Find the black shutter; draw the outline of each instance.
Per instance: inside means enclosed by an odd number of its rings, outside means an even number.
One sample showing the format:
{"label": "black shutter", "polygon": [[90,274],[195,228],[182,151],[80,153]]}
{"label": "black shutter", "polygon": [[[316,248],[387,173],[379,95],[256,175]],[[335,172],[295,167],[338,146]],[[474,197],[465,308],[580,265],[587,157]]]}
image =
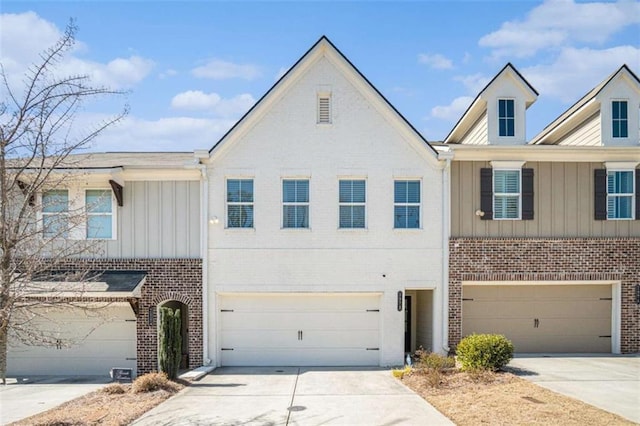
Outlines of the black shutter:
{"label": "black shutter", "polygon": [[493,220],[493,172],[491,168],[481,168],[481,178],[480,187],[481,199],[480,201],[481,205],[481,210],[485,213],[481,217],[482,220]]}
{"label": "black shutter", "polygon": [[606,169],[594,169],[594,220],[607,220],[607,173]]}
{"label": "black shutter", "polygon": [[522,168],[522,214],[521,216],[523,220],[534,220],[534,173],[533,169],[529,168]]}
{"label": "black shutter", "polygon": [[636,220],[640,220],[640,169],[636,169],[635,172],[635,204],[636,202],[635,209],[635,218]]}

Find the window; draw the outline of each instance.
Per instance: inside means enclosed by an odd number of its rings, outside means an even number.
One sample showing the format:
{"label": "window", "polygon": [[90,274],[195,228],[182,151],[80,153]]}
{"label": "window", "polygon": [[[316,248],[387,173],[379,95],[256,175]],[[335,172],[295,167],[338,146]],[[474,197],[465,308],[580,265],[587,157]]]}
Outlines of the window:
{"label": "window", "polygon": [[283,180],[283,228],[309,228],[309,180]]}
{"label": "window", "polygon": [[420,181],[416,180],[398,180],[394,182],[394,228],[420,228]]}
{"label": "window", "polygon": [[511,137],[515,136],[515,126],[514,99],[498,99],[498,114],[499,136],[502,137]]}
{"label": "window", "polygon": [[62,237],[68,237],[68,231],[69,194],[67,190],[52,190],[43,192],[42,197],[42,214],[43,236],[47,238]]}
{"label": "window", "polygon": [[494,219],[520,219],[521,190],[521,170],[494,170],[493,177],[493,215]]}
{"label": "window", "polygon": [[365,217],[366,185],[365,180],[339,180],[339,228],[365,228]]}
{"label": "window", "polygon": [[227,228],[253,228],[254,214],[254,200],[253,179],[229,179],[227,182]]}
{"label": "window", "polygon": [[627,105],[627,101],[613,101],[612,104],[612,134],[614,138],[628,138],[628,122]]}
{"label": "window", "polygon": [[87,214],[86,231],[86,237],[89,239],[111,239],[113,235],[113,215],[112,190],[98,189],[96,190],[86,190],[85,195],[85,206]]}
{"label": "window", "polygon": [[618,171],[607,170],[607,219],[633,219],[634,191],[634,173],[632,170]]}
{"label": "window", "polygon": [[330,94],[319,94],[317,100],[317,124],[331,124],[331,99]]}

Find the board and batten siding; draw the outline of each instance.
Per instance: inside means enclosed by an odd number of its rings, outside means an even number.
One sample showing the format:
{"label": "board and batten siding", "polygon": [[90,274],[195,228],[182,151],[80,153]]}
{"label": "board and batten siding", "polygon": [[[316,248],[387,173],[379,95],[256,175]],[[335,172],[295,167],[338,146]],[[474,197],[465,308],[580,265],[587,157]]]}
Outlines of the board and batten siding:
{"label": "board and batten siding", "polygon": [[480,169],[491,167],[489,162],[481,161],[461,161],[452,163],[451,174],[451,237],[627,237],[640,237],[640,220],[594,220],[594,169],[599,169],[603,167],[602,163],[550,162],[527,162],[524,167],[534,169],[534,220],[483,220],[474,213],[480,208]]}
{"label": "board and batten siding", "polygon": [[601,124],[600,113],[598,112],[590,117],[574,130],[560,139],[557,144],[560,145],[583,146],[600,146],[602,141],[601,132]]}
{"label": "board and batten siding", "polygon": [[118,207],[117,216],[117,239],[104,242],[103,256],[109,258],[195,258],[200,256],[200,181],[129,181],[125,182],[123,194],[124,198],[123,207]]}

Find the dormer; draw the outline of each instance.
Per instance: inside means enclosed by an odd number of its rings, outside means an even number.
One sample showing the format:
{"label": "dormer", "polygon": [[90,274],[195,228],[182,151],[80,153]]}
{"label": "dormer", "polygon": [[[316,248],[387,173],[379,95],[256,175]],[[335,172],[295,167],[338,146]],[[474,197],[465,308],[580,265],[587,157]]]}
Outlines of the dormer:
{"label": "dormer", "polygon": [[478,145],[524,145],[526,141],[526,110],[536,101],[538,93],[522,76],[511,63],[508,63],[487,85],[478,95],[445,140],[446,143]]}
{"label": "dormer", "polygon": [[588,93],[539,133],[530,143],[535,144],[547,144],[577,146],[640,146],[640,124],[639,120],[640,100],[640,81],[627,65],[623,65]]}

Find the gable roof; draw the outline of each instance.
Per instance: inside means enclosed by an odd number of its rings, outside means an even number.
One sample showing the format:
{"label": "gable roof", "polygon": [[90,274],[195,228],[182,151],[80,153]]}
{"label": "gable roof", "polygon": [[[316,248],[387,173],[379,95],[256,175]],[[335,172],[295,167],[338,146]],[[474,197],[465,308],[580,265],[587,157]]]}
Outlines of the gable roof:
{"label": "gable roof", "polygon": [[[623,65],[596,86],[547,126],[532,139],[528,144],[545,144],[544,139],[553,132],[568,123],[574,115],[598,96],[601,92],[617,75],[626,70],[633,79],[640,85],[640,80],[625,63]],[[599,105],[588,114],[590,115],[599,110]]]}
{"label": "gable roof", "polygon": [[373,91],[381,100],[386,107],[395,115],[400,123],[405,126],[437,157],[438,153],[421,134],[415,128],[384,96],[353,64],[324,34],[320,39],[311,46],[287,71],[283,76],[279,78],[269,90],[213,145],[209,152],[210,155],[220,147],[246,124],[253,116],[257,115],[264,104],[270,99],[276,97],[288,80],[302,68],[304,64],[310,61],[325,47],[334,53],[347,64],[351,71],[363,81],[369,89]]}
{"label": "gable roof", "polygon": [[508,71],[512,71],[516,77],[520,80],[524,87],[528,89],[537,97],[539,94],[536,89],[532,86],[512,64],[511,62],[508,62],[485,86],[477,95],[444,140],[445,143],[454,143],[450,141],[452,136],[459,133],[466,133],[467,128],[473,125],[486,111],[486,103],[481,100],[483,93],[502,75]]}

